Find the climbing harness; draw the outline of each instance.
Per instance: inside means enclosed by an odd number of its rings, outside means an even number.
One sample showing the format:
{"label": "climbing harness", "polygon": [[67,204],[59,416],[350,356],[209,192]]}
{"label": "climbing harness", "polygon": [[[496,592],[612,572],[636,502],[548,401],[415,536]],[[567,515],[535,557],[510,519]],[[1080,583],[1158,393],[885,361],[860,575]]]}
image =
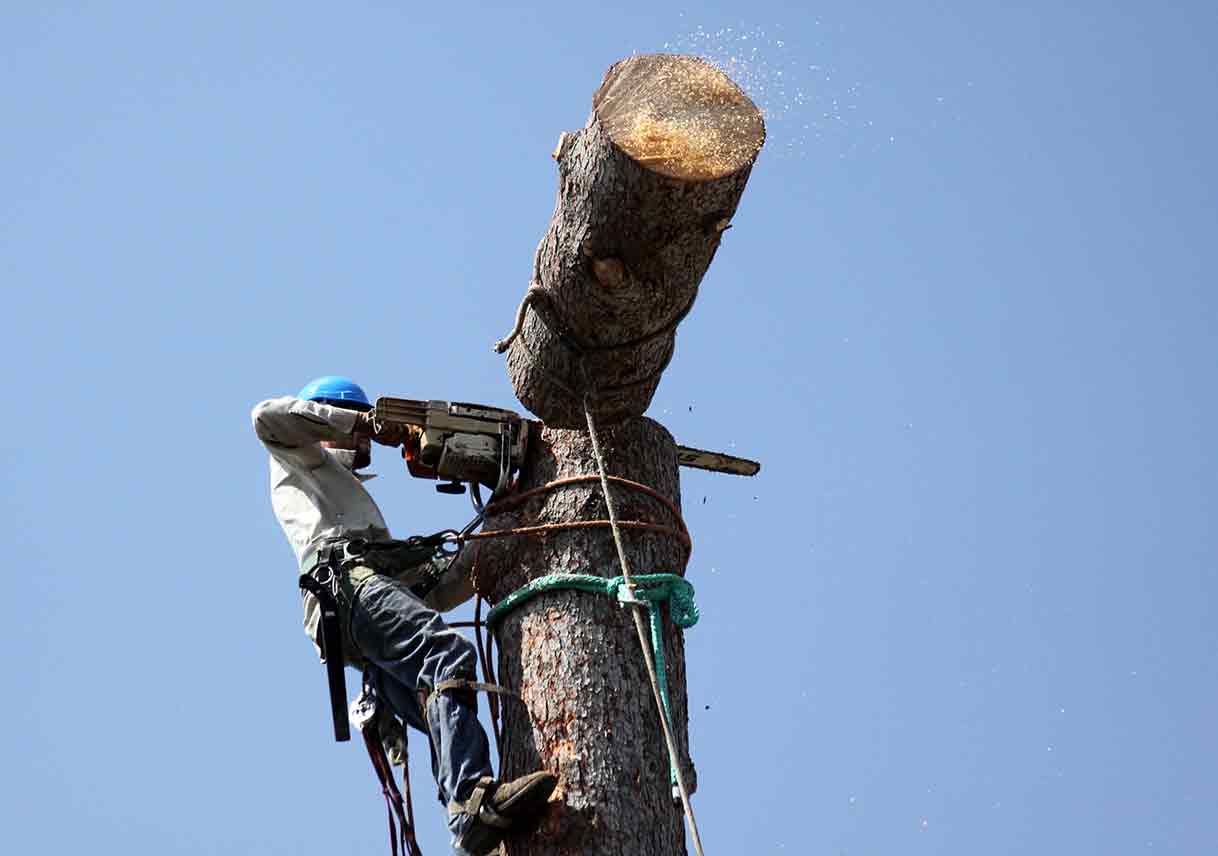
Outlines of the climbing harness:
{"label": "climbing harness", "polygon": [[[346,696],[344,640],[350,630],[342,624],[344,615],[348,619],[358,585],[378,572],[399,574],[404,570],[452,558],[461,547],[460,537],[480,523],[484,512],[477,501],[478,517],[460,532],[452,529],[402,540],[353,537],[329,539],[321,544],[303,563],[299,584],[301,589],[316,596],[320,606],[320,638],[323,661],[326,665],[335,738],[341,742],[351,740]],[[358,721],[368,754],[386,800],[392,856],[418,856],[422,855],[416,839],[409,775],[408,740],[405,727],[402,732],[403,788],[398,788],[385,750],[377,717],[378,702],[365,671],[364,688],[350,715]],[[510,691],[497,685],[461,679],[439,681],[431,692],[458,690],[485,691],[494,699],[499,695],[515,695]],[[434,568],[408,587],[418,598],[424,598],[440,579]],[[427,704],[420,704],[426,718]]]}
{"label": "climbing harness", "polygon": [[298,582],[299,588],[315,597],[320,607],[319,626],[319,645],[326,670],[334,733],[337,743],[351,740],[347,713],[345,668],[349,615],[356,587],[375,572],[398,571],[431,563],[432,567],[410,586],[412,592],[421,599],[438,584],[440,576],[433,560],[450,558],[455,554],[450,548],[459,534],[453,530],[445,530],[428,536],[414,536],[405,540],[386,539],[372,540],[359,537],[332,538],[322,542],[303,562]]}
{"label": "climbing harness", "polygon": [[434,560],[452,557],[449,548],[459,533],[452,530],[445,530],[428,536],[417,536],[404,540],[370,540],[359,537],[335,538],[323,542],[304,561],[298,583],[299,587],[316,598],[320,608],[319,629],[321,660],[325,663],[335,738],[339,742],[350,741],[344,669],[349,617],[357,586],[376,572],[397,572],[429,563],[433,566],[409,587],[421,599],[438,584],[440,574],[434,566]]}
{"label": "climbing harness", "polygon": [[451,561],[459,548],[458,540],[461,533],[448,528],[427,536],[413,536],[404,540],[385,538],[341,537],[324,540],[304,561],[301,573],[311,576],[322,586],[328,588],[336,599],[348,609],[353,599],[354,591],[350,571],[361,567],[400,578],[408,570],[417,569],[417,578],[407,584],[412,592],[422,600],[438,583],[442,572],[434,564]]}

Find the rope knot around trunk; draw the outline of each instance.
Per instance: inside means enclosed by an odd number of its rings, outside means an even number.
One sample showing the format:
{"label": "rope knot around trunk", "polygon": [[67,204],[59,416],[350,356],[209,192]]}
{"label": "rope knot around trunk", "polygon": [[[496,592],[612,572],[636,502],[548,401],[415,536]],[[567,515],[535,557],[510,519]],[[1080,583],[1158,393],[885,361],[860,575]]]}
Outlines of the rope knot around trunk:
{"label": "rope knot around trunk", "polygon": [[622,587],[629,586],[637,599],[646,601],[654,607],[667,600],[674,623],[684,629],[692,628],[701,617],[694,599],[694,586],[682,577],[672,573],[632,574],[629,585],[625,576],[604,577],[588,574],[551,574],[532,580],[503,599],[488,612],[486,623],[492,631],[503,616],[525,602],[546,591],[563,590],[577,590],[620,598]]}
{"label": "rope knot around trunk", "polygon": [[[669,573],[651,573],[602,577],[589,574],[552,574],[535,579],[508,595],[489,611],[485,623],[492,633],[500,620],[510,611],[544,592],[559,590],[576,590],[615,597],[623,606],[642,605],[648,609],[651,651],[654,657],[655,678],[667,731],[673,729],[660,605],[667,601],[674,624],[686,629],[695,625],[700,616],[694,597],[694,587],[684,577]],[[675,754],[670,754],[670,783],[674,792],[688,805]]]}

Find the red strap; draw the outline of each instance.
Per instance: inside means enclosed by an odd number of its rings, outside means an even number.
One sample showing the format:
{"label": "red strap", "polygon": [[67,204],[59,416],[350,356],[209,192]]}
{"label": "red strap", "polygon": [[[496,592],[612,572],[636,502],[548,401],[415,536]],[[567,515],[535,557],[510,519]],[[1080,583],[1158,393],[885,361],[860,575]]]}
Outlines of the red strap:
{"label": "red strap", "polygon": [[[374,725],[361,729],[369,756],[381,784],[387,807],[392,856],[398,856],[398,845],[401,844],[403,856],[422,856],[415,837],[413,826],[413,812],[411,806],[408,822],[406,810],[402,795],[393,779],[391,768],[380,739],[379,731]],[[407,775],[403,778],[409,795],[409,780]]]}
{"label": "red strap", "polygon": [[[409,762],[408,739],[404,725],[402,746],[403,762],[403,789],[405,793],[405,800],[406,812],[410,823],[404,828],[405,836],[403,850],[410,856],[422,856],[421,850],[416,841],[409,773]],[[410,845],[407,851],[406,844]]]}

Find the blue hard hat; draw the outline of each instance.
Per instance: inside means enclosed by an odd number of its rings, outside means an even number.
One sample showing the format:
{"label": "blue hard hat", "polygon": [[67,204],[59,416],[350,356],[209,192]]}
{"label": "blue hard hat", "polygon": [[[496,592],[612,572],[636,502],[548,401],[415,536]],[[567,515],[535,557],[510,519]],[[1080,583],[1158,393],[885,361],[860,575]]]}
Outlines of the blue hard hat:
{"label": "blue hard hat", "polygon": [[348,409],[367,411],[372,409],[372,405],[362,388],[348,377],[330,375],[317,378],[305,385],[297,395],[299,399],[323,402]]}

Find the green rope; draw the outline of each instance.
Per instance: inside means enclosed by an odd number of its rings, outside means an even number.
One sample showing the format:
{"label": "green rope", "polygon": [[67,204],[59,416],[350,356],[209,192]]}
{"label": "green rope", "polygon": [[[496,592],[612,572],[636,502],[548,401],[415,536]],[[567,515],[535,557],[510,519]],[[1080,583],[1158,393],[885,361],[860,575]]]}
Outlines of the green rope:
{"label": "green rope", "polygon": [[[498,603],[488,612],[486,623],[492,628],[504,615],[542,592],[565,589],[574,589],[616,597],[625,580],[623,575],[609,578],[586,574],[552,574],[533,580],[510,594]],[[659,573],[655,574],[631,575],[636,586],[635,595],[640,599],[654,603],[670,599],[670,609],[674,622],[682,628],[691,628],[699,619],[699,612],[694,600],[694,588],[686,579],[675,574]]]}
{"label": "green rope", "polygon": [[[491,631],[503,616],[525,602],[544,592],[558,590],[576,590],[611,596],[625,603],[630,601],[631,596],[647,603],[650,621],[651,641],[664,715],[671,730],[672,722],[662,631],[660,604],[667,600],[674,623],[683,628],[691,628],[699,620],[699,611],[694,601],[694,587],[681,576],[668,573],[631,575],[634,588],[623,591],[627,581],[624,576],[606,578],[587,574],[563,574],[547,575],[531,581],[510,594],[494,606],[487,615],[486,624]],[[672,786],[677,784],[677,772],[670,763],[670,778]]]}

